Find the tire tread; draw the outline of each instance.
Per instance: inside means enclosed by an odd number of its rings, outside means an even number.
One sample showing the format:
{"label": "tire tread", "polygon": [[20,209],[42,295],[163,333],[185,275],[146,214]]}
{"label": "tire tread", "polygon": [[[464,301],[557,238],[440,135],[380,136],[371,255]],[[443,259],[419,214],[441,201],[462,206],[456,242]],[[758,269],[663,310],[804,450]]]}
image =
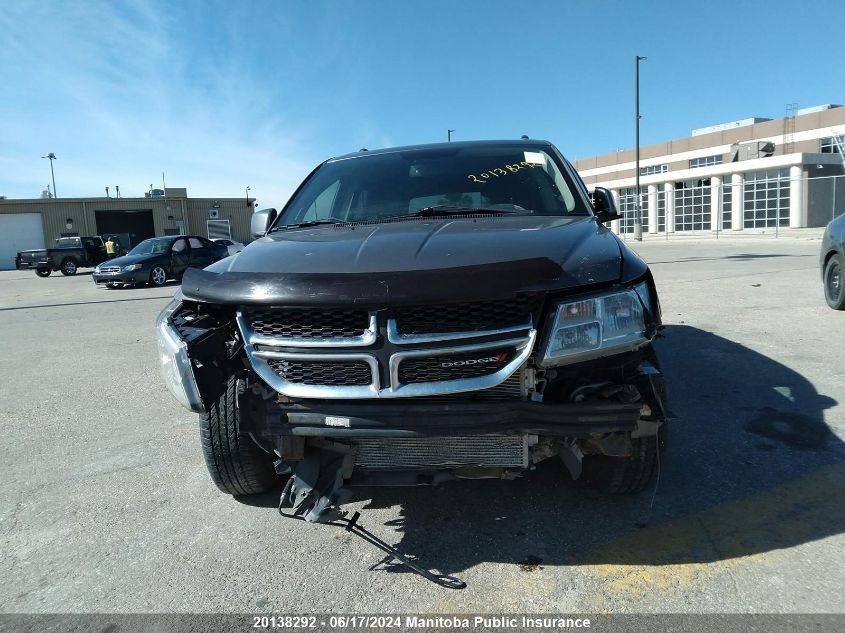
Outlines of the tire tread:
{"label": "tire tread", "polygon": [[238,428],[237,393],[237,382],[231,378],[225,391],[217,401],[211,405],[208,412],[200,417],[200,431],[202,450],[206,464],[213,481],[221,491],[236,496],[243,496],[262,493],[272,489],[279,482],[272,465],[272,458],[257,446],[249,436],[241,433]]}
{"label": "tire tread", "polygon": [[592,486],[605,493],[619,495],[627,495],[639,493],[647,489],[656,473],[657,462],[658,440],[652,436],[632,440],[633,454],[628,457],[613,457],[601,455],[592,455],[586,458],[584,463],[586,479]]}
{"label": "tire tread", "polygon": [[823,273],[824,291],[825,299],[830,308],[837,310],[845,310],[845,292],[841,293],[838,301],[832,300],[828,293],[828,272],[833,262],[838,263],[840,270],[840,284],[845,271],[845,257],[838,253],[835,253],[826,260]]}

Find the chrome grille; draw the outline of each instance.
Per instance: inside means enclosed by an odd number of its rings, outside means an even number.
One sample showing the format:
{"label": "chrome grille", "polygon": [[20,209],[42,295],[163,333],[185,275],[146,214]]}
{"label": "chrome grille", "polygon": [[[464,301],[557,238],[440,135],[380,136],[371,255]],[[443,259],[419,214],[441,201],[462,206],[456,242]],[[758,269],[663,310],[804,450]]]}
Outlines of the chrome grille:
{"label": "chrome grille", "polygon": [[456,467],[503,467],[526,468],[528,464],[528,439],[526,435],[499,435],[405,438],[376,438],[357,441],[356,467],[363,469],[414,469]]}
{"label": "chrome grille", "polygon": [[525,378],[525,371],[524,366],[501,383],[493,387],[468,392],[431,396],[424,396],[412,400],[428,403],[451,402],[473,400],[502,400],[509,401],[525,399],[528,395],[524,386]]}
{"label": "chrome grille", "polygon": [[360,337],[368,330],[370,320],[368,312],[364,310],[347,311],[341,310],[297,309],[262,309],[249,312],[248,316],[255,332],[263,336],[300,339]]}
{"label": "chrome grille", "polygon": [[448,380],[489,375],[495,373],[505,366],[513,355],[514,349],[496,349],[482,352],[476,351],[460,354],[447,354],[417,358],[412,358],[399,363],[399,380],[404,384],[409,384]]}
{"label": "chrome grille", "polygon": [[[505,325],[506,320],[500,319],[489,329],[421,334],[402,334],[390,309],[359,311],[353,328],[347,317],[355,311],[313,310],[314,319],[307,325],[313,311],[306,309],[261,308],[238,311],[237,319],[247,356],[256,373],[271,387],[288,397],[320,399],[422,397],[476,392],[496,387],[511,377],[529,359],[537,335],[530,312],[523,312],[516,325]],[[455,329],[438,325],[436,329]]]}
{"label": "chrome grille", "polygon": [[118,273],[122,270],[120,266],[101,266],[98,271],[102,274],[111,274]]}
{"label": "chrome grille", "polygon": [[271,368],[285,381],[296,384],[301,384],[331,386],[362,386],[372,384],[372,373],[370,367],[366,362],[358,361],[318,360],[312,361],[306,360],[275,359],[267,361]]}
{"label": "chrome grille", "polygon": [[498,329],[512,326],[523,325],[529,320],[536,303],[529,298],[517,298],[510,301],[470,302],[440,305],[399,308],[394,311],[399,334],[421,334],[467,332]]}

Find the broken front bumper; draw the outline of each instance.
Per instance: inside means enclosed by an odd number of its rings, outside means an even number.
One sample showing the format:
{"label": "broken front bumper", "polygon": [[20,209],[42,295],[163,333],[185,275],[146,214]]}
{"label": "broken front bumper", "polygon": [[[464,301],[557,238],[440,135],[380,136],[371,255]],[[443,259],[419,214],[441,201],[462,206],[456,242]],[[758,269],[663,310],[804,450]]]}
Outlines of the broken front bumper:
{"label": "broken front bumper", "polygon": [[642,403],[587,402],[568,404],[525,402],[500,402],[408,403],[346,401],[342,402],[316,402],[304,404],[271,404],[262,412],[241,410],[244,430],[267,433],[271,435],[342,438],[405,437],[426,436],[459,436],[505,432],[570,437],[582,437],[598,433],[631,432],[636,429],[642,413]]}

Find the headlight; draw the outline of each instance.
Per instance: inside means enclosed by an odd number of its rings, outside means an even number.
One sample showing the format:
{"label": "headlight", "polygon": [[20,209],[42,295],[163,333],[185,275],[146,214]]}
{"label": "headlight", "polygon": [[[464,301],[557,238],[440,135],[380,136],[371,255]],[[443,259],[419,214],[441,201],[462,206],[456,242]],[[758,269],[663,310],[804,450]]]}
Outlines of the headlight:
{"label": "headlight", "polygon": [[643,283],[634,288],[611,293],[586,297],[560,304],[556,311],[546,350],[541,364],[549,366],[593,358],[635,349],[649,340],[646,336],[643,303],[649,309],[650,304],[647,285]]}
{"label": "headlight", "polygon": [[137,264],[132,264],[124,266],[122,269],[125,272],[129,272],[140,269],[142,268],[142,264],[136,263]]}
{"label": "headlight", "polygon": [[170,317],[181,304],[181,291],[174,298],[165,308],[157,319],[156,326],[161,376],[169,390],[179,403],[190,410],[203,413],[204,409],[198,390],[191,363],[187,353],[187,346],[169,321]]}

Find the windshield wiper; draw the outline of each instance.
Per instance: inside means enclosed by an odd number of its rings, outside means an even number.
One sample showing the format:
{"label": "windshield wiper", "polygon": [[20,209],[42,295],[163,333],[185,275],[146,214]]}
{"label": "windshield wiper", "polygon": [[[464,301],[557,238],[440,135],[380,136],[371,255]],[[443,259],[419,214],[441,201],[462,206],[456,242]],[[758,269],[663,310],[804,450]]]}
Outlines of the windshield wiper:
{"label": "windshield wiper", "polygon": [[455,214],[459,215],[470,214],[514,214],[528,211],[524,209],[503,209],[466,207],[443,205],[435,205],[422,208],[410,214],[412,216],[426,216],[449,215]]}
{"label": "windshield wiper", "polygon": [[377,221],[396,220],[420,217],[429,217],[459,215],[505,215],[514,214],[533,213],[533,211],[521,208],[511,209],[478,208],[472,207],[463,207],[444,205],[436,205],[422,208],[414,212],[383,216],[372,218],[371,221]]}
{"label": "windshield wiper", "polygon": [[295,228],[304,228],[322,225],[336,225],[345,223],[343,220],[329,218],[327,219],[318,219],[283,225],[274,226],[270,232]]}

